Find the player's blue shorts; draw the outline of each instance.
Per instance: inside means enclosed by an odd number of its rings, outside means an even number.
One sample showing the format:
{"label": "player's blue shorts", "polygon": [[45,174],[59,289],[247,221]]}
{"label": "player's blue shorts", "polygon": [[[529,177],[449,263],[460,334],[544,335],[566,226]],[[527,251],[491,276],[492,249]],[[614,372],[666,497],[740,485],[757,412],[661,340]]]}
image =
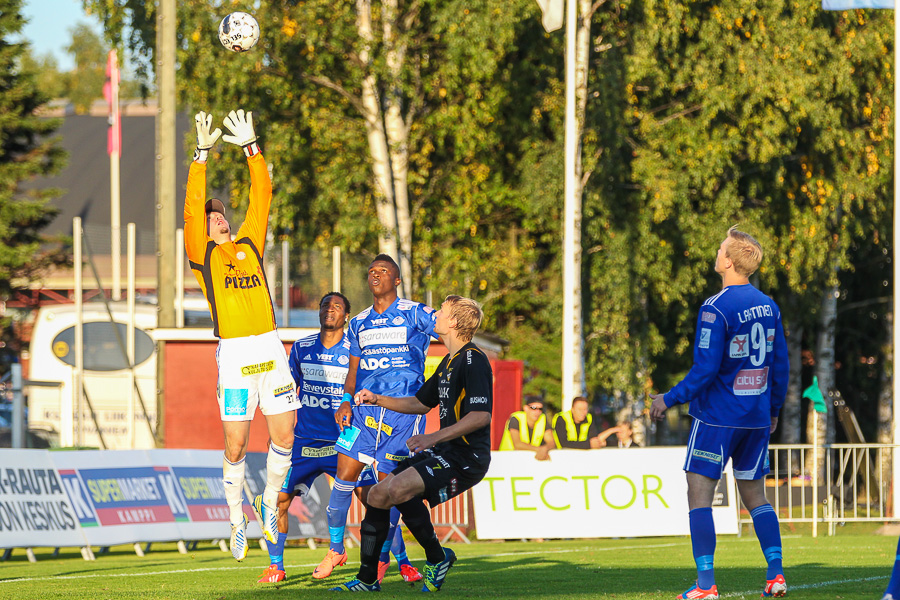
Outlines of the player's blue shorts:
{"label": "player's blue shorts", "polygon": [[[325,441],[305,438],[295,438],[292,453],[292,463],[281,491],[288,494],[296,493],[302,496],[307,494],[314,481],[320,474],[325,473],[335,479],[337,470],[337,453],[334,443]],[[370,469],[364,469],[357,482],[357,486],[361,487],[376,484],[378,479]]]}
{"label": "player's blue shorts", "polygon": [[366,464],[375,463],[379,472],[387,474],[391,473],[400,461],[412,455],[405,443],[411,436],[424,432],[424,422],[420,415],[403,414],[377,407],[361,406],[354,408],[350,426],[344,428],[335,445],[337,451]]}
{"label": "player's blue shorts", "polygon": [[720,479],[725,466],[731,457],[734,479],[745,480],[754,480],[762,478],[770,471],[768,458],[769,428],[761,428],[747,429],[717,426],[712,426],[695,419],[688,442],[688,450],[684,470],[714,479]]}

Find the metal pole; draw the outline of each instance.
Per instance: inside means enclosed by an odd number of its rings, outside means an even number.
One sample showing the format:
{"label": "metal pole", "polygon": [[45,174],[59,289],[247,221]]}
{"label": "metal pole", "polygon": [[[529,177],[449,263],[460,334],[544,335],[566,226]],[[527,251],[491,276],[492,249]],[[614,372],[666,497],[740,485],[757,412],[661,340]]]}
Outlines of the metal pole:
{"label": "metal pole", "polygon": [[333,264],[332,265],[332,277],[333,281],[332,286],[332,291],[341,292],[341,262],[342,258],[341,253],[341,248],[338,246],[333,246],[332,251]]}
{"label": "metal pole", "polygon": [[184,229],[179,227],[176,231],[176,246],[175,250],[176,256],[176,297],[175,301],[176,305],[176,319],[175,326],[178,328],[184,328],[184,288],[185,290],[184,271],[185,252],[184,241]]}
{"label": "metal pole", "polygon": [[818,511],[818,474],[819,470],[818,461],[818,412],[813,410],[814,421],[813,452],[813,470],[811,482],[812,482],[812,509],[813,513],[812,530],[812,537],[817,537]]}
{"label": "metal pole", "polygon": [[83,433],[84,372],[84,330],[82,249],[83,235],[81,218],[76,216],[73,220],[74,258],[76,328],[74,332],[75,356],[74,387],[73,393],[74,415],[73,421],[74,429],[72,436],[73,445],[84,446]]}
{"label": "metal pole", "polygon": [[281,256],[282,260],[282,303],[283,320],[284,327],[290,327],[290,304],[288,268],[288,263],[289,243],[287,239],[283,239]]}
{"label": "metal pole", "polygon": [[[111,251],[112,285],[111,296],[114,301],[121,301],[121,229],[120,224],[121,220],[120,211],[120,154],[121,150],[118,146],[118,140],[115,140],[115,145],[110,153],[111,229]],[[117,125],[120,118],[119,109],[118,69],[116,51],[111,50],[111,60],[115,68],[110,74],[111,82],[111,104],[112,112],[111,117],[115,120]],[[114,128],[112,135],[118,135],[118,128]]]}
{"label": "metal pole", "polygon": [[568,410],[574,397],[582,393],[575,381],[580,380],[580,277],[579,260],[580,234],[578,226],[579,199],[577,195],[576,166],[578,145],[576,115],[576,52],[577,0],[566,0],[566,70],[565,81],[566,89],[565,112],[565,170],[564,203],[563,268],[562,374],[562,410]]}
{"label": "metal pole", "polygon": [[22,367],[20,363],[12,363],[10,372],[13,397],[12,416],[11,448],[25,448],[25,414],[22,371]]}
{"label": "metal pole", "polygon": [[[892,368],[893,410],[893,434],[892,438],[894,445],[892,453],[892,497],[893,516],[897,516],[897,491],[900,484],[900,417],[900,380],[898,376],[897,361],[900,354],[900,286],[900,254],[897,249],[900,242],[900,195],[900,179],[897,175],[900,171],[900,155],[897,151],[897,141],[900,134],[900,120],[894,118],[894,181],[893,234],[893,362]],[[900,18],[894,10],[894,83],[894,108],[900,107],[900,93],[896,84],[900,69],[896,40],[900,39]]]}
{"label": "metal pole", "polygon": [[[127,294],[127,306],[129,321],[126,338],[126,349],[129,367],[128,373],[129,383],[128,423],[129,431],[129,447],[133,449],[136,447],[136,417],[135,370],[134,365],[135,361],[136,297],[135,289],[136,247],[135,241],[136,235],[136,227],[134,223],[127,223],[127,257],[128,271]],[[113,323],[114,327],[118,325]]]}
{"label": "metal pole", "polygon": [[[176,0],[160,0],[158,4],[156,60],[159,101],[159,111],[157,121],[157,219],[156,223],[158,264],[157,283],[158,313],[158,327],[173,327],[175,323],[173,282],[175,278],[173,261],[174,253],[175,205],[176,179],[175,175],[176,161],[176,85],[175,80],[176,54]],[[157,341],[157,369],[156,388],[157,400],[156,447],[164,446],[165,383],[165,341]]]}

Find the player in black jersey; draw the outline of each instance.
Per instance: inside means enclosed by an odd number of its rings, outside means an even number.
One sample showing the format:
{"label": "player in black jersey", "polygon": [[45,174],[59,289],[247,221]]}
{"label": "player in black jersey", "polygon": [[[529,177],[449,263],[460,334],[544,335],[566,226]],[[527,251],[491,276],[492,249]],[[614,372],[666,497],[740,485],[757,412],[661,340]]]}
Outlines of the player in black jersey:
{"label": "player in black jersey", "polygon": [[436,406],[440,407],[440,430],[410,437],[406,445],[415,455],[400,462],[394,471],[369,491],[366,515],[361,525],[361,565],[357,578],[333,589],[337,591],[378,591],[377,572],[379,552],[388,534],[390,507],[397,506],[407,527],[426,552],[423,592],[438,591],[456,558],[454,551],[441,547],[423,499],[433,507],[466,491],[483,479],[490,465],[490,427],[492,407],[493,376],[489,360],[471,341],[484,316],[479,305],[470,299],[452,295],[447,297],[436,316],[434,331],[442,337],[449,351],[433,374],[413,397],[393,398],[363,390],[356,394],[354,402],[378,405],[401,413],[424,414]]}

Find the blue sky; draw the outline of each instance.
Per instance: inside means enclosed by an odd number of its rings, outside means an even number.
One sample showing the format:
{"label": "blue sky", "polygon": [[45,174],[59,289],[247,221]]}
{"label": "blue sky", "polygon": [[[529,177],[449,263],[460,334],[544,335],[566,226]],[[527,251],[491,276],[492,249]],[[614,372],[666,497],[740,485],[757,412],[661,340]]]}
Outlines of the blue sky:
{"label": "blue sky", "polygon": [[81,0],[24,0],[22,13],[28,22],[21,32],[30,43],[34,56],[41,56],[51,52],[57,60],[60,71],[68,71],[74,67],[74,62],[64,49],[71,41],[70,29],[80,22],[94,25],[98,32],[101,30],[96,18],[87,16],[84,12]]}

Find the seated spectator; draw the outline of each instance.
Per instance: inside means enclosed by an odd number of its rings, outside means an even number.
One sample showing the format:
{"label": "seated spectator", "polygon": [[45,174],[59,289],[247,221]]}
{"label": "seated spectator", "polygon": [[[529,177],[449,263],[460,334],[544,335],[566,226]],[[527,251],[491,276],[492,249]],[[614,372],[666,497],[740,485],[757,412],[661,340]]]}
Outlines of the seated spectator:
{"label": "seated spectator", "polygon": [[529,395],[524,397],[523,404],[523,410],[512,413],[509,418],[498,450],[522,450],[534,452],[536,460],[549,460],[549,451],[553,446],[552,434],[547,427],[547,418],[544,412],[544,400],[539,396]]}
{"label": "seated spectator", "polygon": [[602,447],[596,427],[593,422],[593,417],[589,412],[589,406],[587,398],[580,396],[573,399],[571,409],[557,414],[553,419],[553,437],[556,448],[579,449],[589,449]]}
{"label": "seated spectator", "polygon": [[[601,447],[614,447],[622,448],[639,447],[634,438],[634,429],[631,420],[620,421],[616,426],[607,429],[600,433],[598,437],[600,439]],[[607,439],[615,434],[616,437],[616,445],[611,444]]]}

